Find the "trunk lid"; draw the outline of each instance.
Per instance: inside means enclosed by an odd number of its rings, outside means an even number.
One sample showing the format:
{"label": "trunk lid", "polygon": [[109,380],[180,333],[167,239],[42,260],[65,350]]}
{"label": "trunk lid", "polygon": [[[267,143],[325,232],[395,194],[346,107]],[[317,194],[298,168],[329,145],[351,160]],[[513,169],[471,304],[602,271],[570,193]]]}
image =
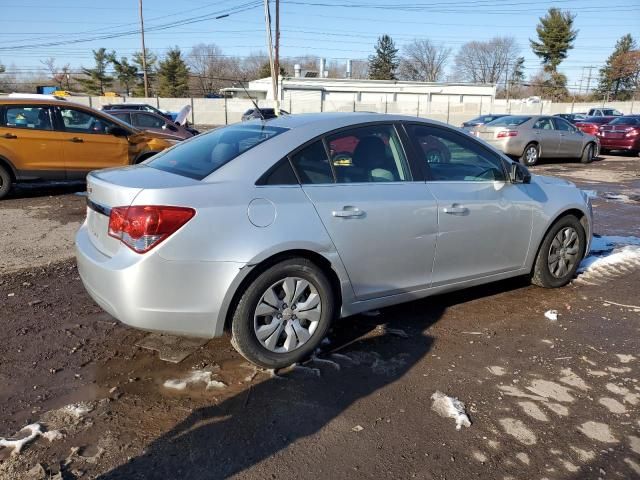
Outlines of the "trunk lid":
{"label": "trunk lid", "polygon": [[505,127],[491,127],[479,126],[474,131],[475,136],[482,139],[486,141],[494,140],[496,137],[498,131],[505,130],[509,130]]}
{"label": "trunk lid", "polygon": [[92,244],[104,255],[111,257],[120,249],[120,241],[108,235],[109,216],[111,208],[115,207],[130,206],[138,195],[145,189],[161,189],[182,187],[200,184],[198,181],[142,165],[121,168],[101,170],[92,172],[87,176],[87,227]]}
{"label": "trunk lid", "polygon": [[604,137],[609,138],[615,139],[624,138],[626,134],[634,129],[632,126],[628,125],[621,124],[615,125],[605,125],[600,126],[599,135]]}

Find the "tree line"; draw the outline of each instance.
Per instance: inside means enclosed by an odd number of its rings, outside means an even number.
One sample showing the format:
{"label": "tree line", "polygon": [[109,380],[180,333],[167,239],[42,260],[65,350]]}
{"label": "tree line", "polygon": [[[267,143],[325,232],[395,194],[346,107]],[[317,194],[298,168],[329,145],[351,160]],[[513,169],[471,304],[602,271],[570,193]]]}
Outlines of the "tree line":
{"label": "tree line", "polygon": [[[351,78],[359,79],[422,81],[426,82],[455,81],[498,85],[498,95],[516,97],[535,95],[556,101],[567,100],[570,96],[567,86],[567,77],[558,69],[574,45],[579,31],[574,28],[575,14],[552,7],[539,20],[536,30],[537,38],[529,41],[533,53],[540,58],[540,70],[528,79],[525,73],[525,60],[515,39],[508,36],[498,36],[485,41],[471,41],[463,44],[455,54],[450,47],[424,39],[414,39],[399,49],[389,35],[379,37],[374,52],[368,60],[352,60]],[[237,85],[238,81],[247,81],[271,76],[267,53],[256,53],[245,57],[227,56],[217,45],[201,43],[193,47],[186,55],[177,47],[171,48],[161,59],[151,51],[134,53],[130,58],[117,56],[115,52],[102,48],[93,51],[94,66],[73,73],[68,65],[57,66],[54,57],[41,61],[50,80],[60,89],[81,91],[90,95],[100,95],[113,90],[132,96],[144,96],[143,73],[145,64],[151,95],[166,97],[204,96],[218,93],[221,88]],[[628,33],[618,40],[613,51],[600,71],[600,80],[594,95],[617,100],[628,100],[635,94],[640,77],[640,50],[635,39]],[[285,77],[293,75],[294,65],[299,63],[304,70],[318,70],[319,59],[313,55],[282,59],[280,74]],[[346,75],[346,65],[333,60],[327,66],[329,77],[340,78]],[[5,70],[0,64],[0,74]]]}

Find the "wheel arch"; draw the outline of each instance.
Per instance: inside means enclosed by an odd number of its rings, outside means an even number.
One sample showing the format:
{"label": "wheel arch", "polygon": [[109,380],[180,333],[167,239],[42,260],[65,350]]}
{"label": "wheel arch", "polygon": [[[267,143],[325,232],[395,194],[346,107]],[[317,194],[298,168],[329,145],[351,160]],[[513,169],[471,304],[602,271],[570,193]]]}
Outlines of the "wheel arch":
{"label": "wheel arch", "polygon": [[13,182],[17,181],[17,173],[15,168],[11,162],[5,157],[1,155],[0,156],[0,166],[1,166],[7,169],[11,178]]}
{"label": "wheel arch", "polygon": [[532,144],[537,146],[538,148],[538,158],[542,158],[542,147],[538,140],[532,140],[527,142],[523,148],[522,152],[520,156],[523,156],[527,148]]}
{"label": "wheel arch", "polygon": [[253,266],[243,278],[234,290],[229,301],[222,308],[220,315],[224,320],[223,326],[225,331],[230,328],[235,308],[247,287],[262,273],[274,265],[282,261],[294,258],[303,258],[308,260],[315,264],[327,277],[331,285],[335,295],[335,311],[339,313],[343,300],[343,284],[331,261],[323,255],[311,250],[300,248],[296,248],[279,252],[265,258]]}

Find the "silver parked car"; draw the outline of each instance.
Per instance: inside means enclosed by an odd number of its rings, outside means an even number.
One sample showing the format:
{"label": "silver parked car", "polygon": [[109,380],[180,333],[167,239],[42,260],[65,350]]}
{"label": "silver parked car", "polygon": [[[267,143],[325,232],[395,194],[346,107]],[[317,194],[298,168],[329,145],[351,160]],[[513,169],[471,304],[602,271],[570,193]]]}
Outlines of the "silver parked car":
{"label": "silver parked car", "polygon": [[250,361],[268,368],[284,367],[311,354],[326,334],[332,320],[426,296],[521,275],[530,275],[533,283],[545,287],[560,287],[570,281],[590,243],[592,218],[589,199],[571,183],[550,177],[531,176],[527,169],[472,136],[440,123],[412,117],[363,113],[288,115],[264,122],[252,121],[217,129],[185,141],[137,166],[92,172],[88,177],[88,217],[76,236],[78,270],[88,292],[102,308],[126,324],[143,329],[207,337],[219,336],[229,327],[235,348]]}
{"label": "silver parked car", "polygon": [[583,132],[565,119],[558,117],[534,115],[514,115],[503,117],[476,128],[472,133],[508,155],[519,159],[521,163],[527,166],[534,166],[540,158],[578,158],[583,163],[589,163],[599,154],[599,141],[596,137]]}

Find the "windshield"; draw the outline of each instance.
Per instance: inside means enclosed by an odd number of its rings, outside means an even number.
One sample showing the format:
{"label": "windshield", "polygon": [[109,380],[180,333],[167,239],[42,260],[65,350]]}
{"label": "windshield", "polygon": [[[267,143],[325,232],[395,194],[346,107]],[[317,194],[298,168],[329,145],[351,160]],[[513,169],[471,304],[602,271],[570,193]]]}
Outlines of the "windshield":
{"label": "windshield", "polygon": [[640,125],[640,117],[620,117],[613,120],[608,124],[612,125]]}
{"label": "windshield", "polygon": [[153,157],[146,165],[154,168],[199,180],[201,180],[222,166],[253,147],[287,130],[285,128],[269,126],[262,124],[243,124],[217,129],[205,134],[196,136],[180,144]]}
{"label": "windshield", "polygon": [[526,116],[505,116],[492,121],[485,125],[490,127],[494,126],[517,126],[522,124],[529,120],[532,117]]}

